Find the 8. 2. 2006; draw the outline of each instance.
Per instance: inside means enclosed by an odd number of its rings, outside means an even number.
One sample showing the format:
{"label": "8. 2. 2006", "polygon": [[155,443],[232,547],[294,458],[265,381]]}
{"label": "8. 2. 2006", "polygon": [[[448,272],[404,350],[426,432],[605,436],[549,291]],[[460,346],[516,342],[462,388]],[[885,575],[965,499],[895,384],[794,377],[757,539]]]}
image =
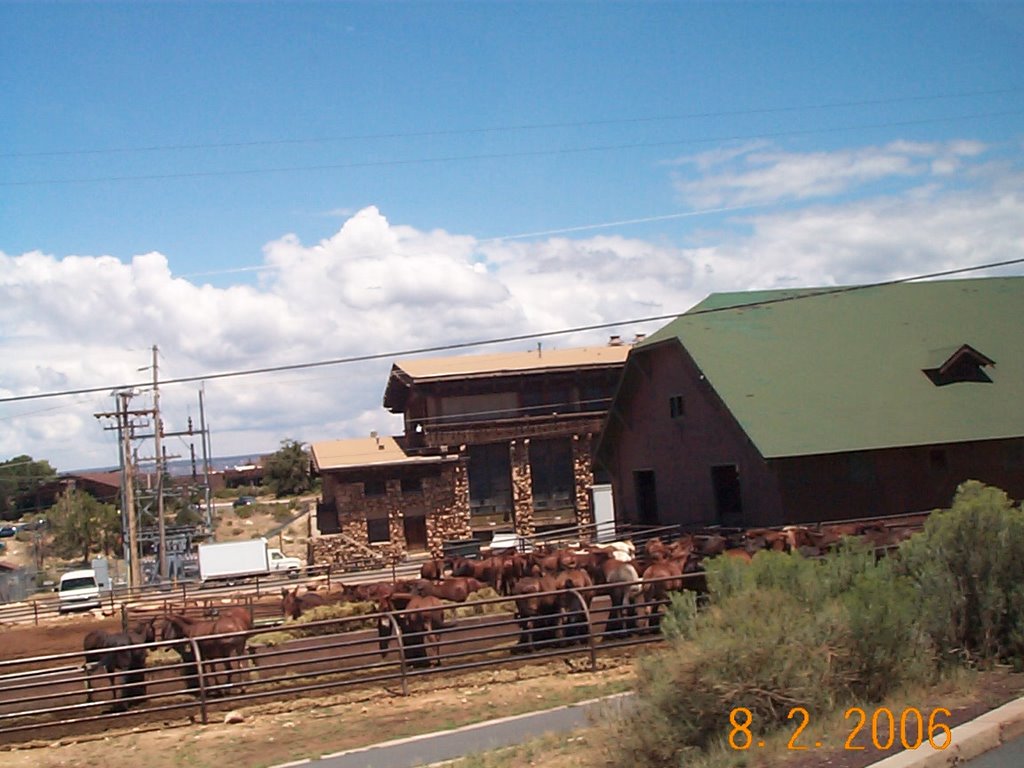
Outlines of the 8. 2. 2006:
{"label": "8. 2. 2006", "polygon": [[[870,726],[867,712],[862,707],[850,707],[844,714],[844,718],[852,724],[844,742],[843,749],[853,751],[866,749],[866,745],[857,743],[858,736],[869,728],[871,744],[877,749],[883,751],[895,748],[897,732],[899,736],[899,743],[905,750],[916,750],[926,743],[934,750],[946,750],[952,741],[952,733],[948,724],[939,720],[941,716],[951,716],[950,710],[941,707],[931,710],[926,718],[919,709],[912,707],[902,709],[898,718],[887,706],[874,709],[870,718]],[[752,730],[754,719],[750,708],[737,707],[730,710],[729,721],[732,727],[728,737],[729,746],[736,750],[746,750],[752,747],[765,747],[764,740],[755,740]],[[795,721],[797,726],[787,743],[787,750],[805,750],[827,746],[818,740],[809,745],[800,741],[802,733],[810,722],[810,715],[805,707],[792,707],[786,718]]]}

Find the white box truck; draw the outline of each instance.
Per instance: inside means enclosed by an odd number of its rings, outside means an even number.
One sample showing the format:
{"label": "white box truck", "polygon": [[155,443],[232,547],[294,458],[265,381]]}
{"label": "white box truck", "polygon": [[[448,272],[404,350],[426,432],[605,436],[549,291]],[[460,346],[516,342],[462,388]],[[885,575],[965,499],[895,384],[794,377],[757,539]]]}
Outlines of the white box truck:
{"label": "white box truck", "polygon": [[297,576],[303,565],[298,558],[285,556],[279,549],[269,547],[266,538],[251,539],[253,540],[198,544],[198,560],[200,580],[204,583],[213,580],[230,580],[265,575],[276,572],[284,572],[291,576]]}

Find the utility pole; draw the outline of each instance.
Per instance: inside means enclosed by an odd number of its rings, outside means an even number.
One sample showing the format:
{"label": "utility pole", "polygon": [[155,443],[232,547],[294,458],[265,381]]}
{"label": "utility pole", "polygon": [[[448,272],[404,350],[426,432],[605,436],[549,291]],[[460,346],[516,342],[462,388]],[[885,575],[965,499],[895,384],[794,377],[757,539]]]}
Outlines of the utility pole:
{"label": "utility pole", "polygon": [[[142,586],[142,564],[140,543],[150,532],[140,528],[141,514],[150,512],[149,493],[155,494],[155,513],[157,529],[157,572],[162,583],[169,578],[168,535],[165,518],[165,478],[169,460],[178,457],[168,455],[163,444],[164,438],[177,437],[194,437],[196,433],[190,417],[185,431],[165,431],[160,406],[159,371],[159,347],[152,345],[152,371],[153,403],[151,408],[129,410],[129,402],[138,392],[131,390],[116,390],[112,393],[117,399],[117,409],[113,412],[93,414],[98,418],[116,419],[115,426],[104,427],[109,430],[117,429],[122,477],[122,532],[127,538],[124,555],[129,571],[130,584],[134,587]],[[207,526],[211,524],[212,503],[210,485],[209,435],[206,425],[202,390],[200,392],[200,410],[201,428],[198,433],[202,440]],[[154,461],[156,480],[139,496],[136,492],[140,464]],[[150,439],[154,440],[152,456],[139,457],[137,444]],[[149,417],[152,417],[152,434],[143,428],[150,426]],[[144,510],[135,509],[142,501],[146,502]],[[194,465],[195,451],[192,445],[191,450]]]}
{"label": "utility pole", "polygon": [[116,420],[116,425],[104,429],[117,430],[120,456],[122,531],[127,533],[127,541],[124,546],[124,556],[129,568],[129,586],[134,587],[141,586],[142,581],[135,498],[135,463],[133,459],[132,442],[135,427],[139,425],[133,419],[150,415],[150,410],[129,410],[129,403],[135,392],[131,390],[118,390],[112,393],[116,397],[117,405],[115,412],[96,413],[95,418],[112,418]]}
{"label": "utility pole", "polygon": [[127,519],[128,543],[129,587],[136,588],[142,585],[142,580],[134,491],[134,467],[131,446],[131,429],[128,406],[132,394],[131,390],[118,393],[121,404],[119,411],[118,425],[121,436],[122,466],[122,500],[123,514]]}
{"label": "utility pole", "polygon": [[166,582],[168,575],[168,566],[166,554],[166,543],[164,513],[164,501],[163,490],[165,461],[161,444],[163,428],[159,405],[158,348],[157,344],[152,346],[153,400],[154,424],[154,439],[156,470],[156,492],[158,532],[158,560],[161,583]]}
{"label": "utility pole", "polygon": [[200,435],[202,439],[205,494],[205,515],[207,527],[212,529],[212,496],[210,488],[210,460],[211,454],[209,450],[209,433],[206,422],[204,404],[204,388],[200,388],[199,393],[200,427]]}

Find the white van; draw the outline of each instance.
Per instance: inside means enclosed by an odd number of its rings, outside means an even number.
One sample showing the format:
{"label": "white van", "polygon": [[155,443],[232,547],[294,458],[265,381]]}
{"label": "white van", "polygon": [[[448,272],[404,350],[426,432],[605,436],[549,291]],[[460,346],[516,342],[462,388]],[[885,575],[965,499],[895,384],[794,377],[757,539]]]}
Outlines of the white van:
{"label": "white van", "polygon": [[93,569],[82,569],[68,572],[62,575],[57,589],[59,600],[59,613],[70,611],[97,608],[101,607],[100,593],[96,573]]}

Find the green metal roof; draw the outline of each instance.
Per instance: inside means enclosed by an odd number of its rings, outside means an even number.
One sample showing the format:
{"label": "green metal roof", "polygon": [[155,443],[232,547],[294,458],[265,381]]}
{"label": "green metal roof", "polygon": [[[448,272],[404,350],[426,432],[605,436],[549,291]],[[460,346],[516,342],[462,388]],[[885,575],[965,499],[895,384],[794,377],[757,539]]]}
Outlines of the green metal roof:
{"label": "green metal roof", "polygon": [[[1024,276],[926,282],[893,285],[715,294],[635,346],[631,357],[660,342],[678,338],[765,458],[971,441],[1024,436]],[[982,368],[992,383],[964,382],[936,386],[922,370],[937,367],[965,344],[995,363]]]}

